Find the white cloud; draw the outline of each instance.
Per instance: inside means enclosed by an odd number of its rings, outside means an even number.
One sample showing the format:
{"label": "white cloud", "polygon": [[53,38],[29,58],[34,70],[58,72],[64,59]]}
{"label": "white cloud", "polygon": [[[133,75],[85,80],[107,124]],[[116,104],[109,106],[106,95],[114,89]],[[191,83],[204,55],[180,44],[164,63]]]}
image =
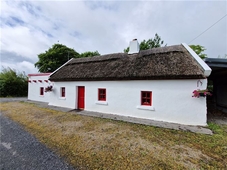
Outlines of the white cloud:
{"label": "white cloud", "polygon": [[22,61],[22,62],[13,63],[9,63],[1,62],[1,71],[4,68],[8,68],[8,67],[15,70],[19,72],[25,72],[25,74],[33,73],[37,73],[38,72],[37,68],[34,67],[34,64],[26,61]]}
{"label": "white cloud", "polygon": [[[38,60],[37,54],[44,52],[54,44],[58,42],[73,48],[78,52],[93,51],[97,50],[102,54],[121,52],[127,47],[130,40],[136,38],[140,41],[146,39],[153,38],[155,33],[159,34],[165,42],[169,45],[179,44],[183,42],[188,43],[222,17],[227,13],[227,1],[105,1],[12,1],[2,1],[1,8],[2,13],[1,18],[1,49],[7,52],[17,54],[14,56],[21,56],[21,65],[26,57],[28,62],[34,62],[23,66],[29,71],[38,71],[30,66]],[[210,29],[193,41],[191,44],[199,44],[204,46],[209,57],[218,57],[218,55],[223,55],[227,53],[227,16]],[[17,60],[14,65],[19,65]],[[16,69],[23,69],[22,66]],[[10,61],[9,66],[13,66]],[[6,60],[4,64],[7,65]]]}

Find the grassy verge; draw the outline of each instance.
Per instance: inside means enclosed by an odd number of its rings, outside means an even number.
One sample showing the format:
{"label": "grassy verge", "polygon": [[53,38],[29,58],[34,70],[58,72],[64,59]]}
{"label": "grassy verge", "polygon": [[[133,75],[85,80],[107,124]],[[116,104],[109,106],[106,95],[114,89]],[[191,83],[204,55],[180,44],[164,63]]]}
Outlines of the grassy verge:
{"label": "grassy verge", "polygon": [[74,113],[68,113],[60,112],[44,108],[40,108],[33,104],[18,102],[11,102],[9,103],[1,103],[1,112],[8,117],[24,126],[26,130],[30,132],[34,135],[42,142],[54,150],[63,157],[70,163],[76,167],[78,166],[82,169],[171,169],[215,169],[219,168],[226,169],[227,155],[227,126],[219,126],[215,124],[209,124],[209,127],[216,133],[212,136],[187,132],[158,128],[154,127],[123,122],[77,115]]}

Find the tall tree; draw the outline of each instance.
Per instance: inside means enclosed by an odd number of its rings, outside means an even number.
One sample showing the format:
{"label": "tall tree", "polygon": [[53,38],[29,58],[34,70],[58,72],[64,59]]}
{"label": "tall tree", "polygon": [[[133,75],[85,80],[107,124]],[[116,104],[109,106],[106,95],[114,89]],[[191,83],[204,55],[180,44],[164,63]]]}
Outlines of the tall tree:
{"label": "tall tree", "polygon": [[51,49],[50,47],[49,50],[44,53],[39,54],[38,57],[39,58],[38,62],[35,63],[35,68],[36,66],[39,70],[39,72],[52,72],[58,68],[63,64],[69,60],[71,58],[76,58],[80,57],[79,53],[78,53],[73,49],[61,44],[54,44]]}
{"label": "tall tree", "polygon": [[[153,48],[161,47],[164,43],[164,41],[160,39],[162,38],[156,33],[154,38],[152,40],[152,38],[147,40],[143,40],[140,44],[140,50],[145,50]],[[129,48],[128,46],[125,50],[124,48],[124,52],[129,52]],[[166,43],[165,47],[167,45]]]}
{"label": "tall tree", "polygon": [[81,52],[80,57],[87,57],[100,56],[99,52],[97,51],[92,52],[88,51],[83,53],[82,54]]}
{"label": "tall tree", "polygon": [[206,50],[203,46],[199,45],[189,45],[198,56],[203,59],[207,57],[207,54],[202,53]]}
{"label": "tall tree", "polygon": [[36,66],[39,70],[39,72],[52,72],[58,68],[70,59],[72,58],[89,57],[100,55],[98,51],[91,52],[89,51],[85,52],[80,54],[73,49],[61,44],[54,44],[49,50],[44,53],[39,54],[38,57],[39,58],[38,62],[35,63],[35,68]]}
{"label": "tall tree", "polygon": [[3,97],[11,96],[16,97],[23,96],[27,96],[28,90],[28,84],[27,79],[28,79],[24,72],[22,73],[17,71],[10,68],[3,68],[1,73],[0,74],[0,96]]}

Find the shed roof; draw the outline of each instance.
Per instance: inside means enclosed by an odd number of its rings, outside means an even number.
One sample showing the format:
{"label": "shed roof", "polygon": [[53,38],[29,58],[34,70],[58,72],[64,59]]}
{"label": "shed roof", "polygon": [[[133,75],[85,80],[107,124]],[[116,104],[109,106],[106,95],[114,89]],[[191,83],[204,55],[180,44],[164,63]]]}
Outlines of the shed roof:
{"label": "shed roof", "polygon": [[147,50],[143,50],[136,54],[118,53],[110,54],[99,56],[83,58],[72,59],[62,67],[49,76],[51,81],[76,81],[109,80],[141,80],[164,79],[192,79],[205,78],[203,69],[200,65],[194,58],[187,50],[183,45],[173,45],[175,46],[170,46],[155,48]]}
{"label": "shed roof", "polygon": [[220,82],[226,82],[227,84],[227,59],[223,58],[206,58],[205,61],[209,67],[213,68],[212,69],[212,72],[209,78],[209,79],[214,80]]}

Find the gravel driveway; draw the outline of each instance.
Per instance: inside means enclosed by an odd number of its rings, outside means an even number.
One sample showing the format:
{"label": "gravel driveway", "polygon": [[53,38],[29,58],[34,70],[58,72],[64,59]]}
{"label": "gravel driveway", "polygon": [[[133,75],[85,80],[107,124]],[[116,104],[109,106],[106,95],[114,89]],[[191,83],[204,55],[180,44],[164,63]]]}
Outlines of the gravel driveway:
{"label": "gravel driveway", "polygon": [[21,126],[7,118],[0,113],[0,169],[3,170],[41,170],[39,169],[46,170],[73,170],[73,168],[65,162],[63,160],[44,145],[39,142],[36,138],[24,130]]}

